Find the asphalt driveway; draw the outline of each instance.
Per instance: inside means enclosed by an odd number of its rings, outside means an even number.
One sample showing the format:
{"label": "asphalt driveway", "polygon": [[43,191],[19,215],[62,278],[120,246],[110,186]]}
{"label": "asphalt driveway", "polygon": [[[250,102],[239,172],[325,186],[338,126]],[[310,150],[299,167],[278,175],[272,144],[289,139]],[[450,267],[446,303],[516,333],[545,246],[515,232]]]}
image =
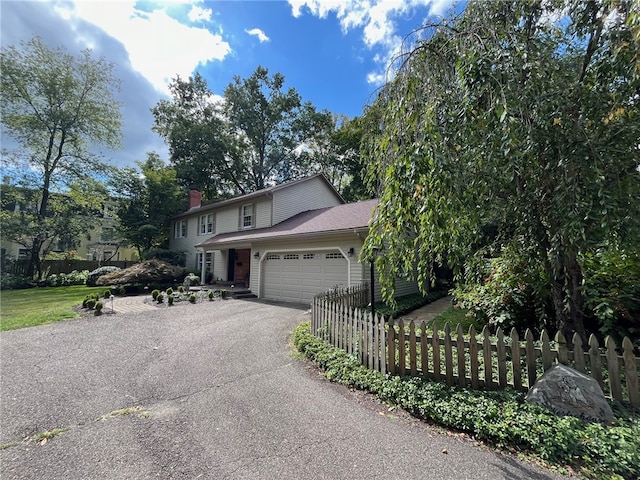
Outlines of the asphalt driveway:
{"label": "asphalt driveway", "polygon": [[[77,319],[45,326],[0,333],[0,445],[0,477],[4,479],[318,479],[363,478],[540,479],[560,477],[543,469],[482,449],[463,437],[445,435],[399,412],[390,412],[367,396],[327,382],[306,362],[292,357],[288,343],[292,329],[306,317],[304,310],[249,301],[228,300],[139,312]],[[45,440],[25,440],[57,428],[68,430]]]}

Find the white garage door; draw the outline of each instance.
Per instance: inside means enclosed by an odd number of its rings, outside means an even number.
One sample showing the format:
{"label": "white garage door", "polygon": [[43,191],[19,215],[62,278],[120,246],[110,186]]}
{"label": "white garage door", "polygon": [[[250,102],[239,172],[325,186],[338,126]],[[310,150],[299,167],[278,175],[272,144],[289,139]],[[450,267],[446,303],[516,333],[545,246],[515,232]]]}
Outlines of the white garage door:
{"label": "white garage door", "polygon": [[262,269],[263,297],[268,299],[302,303],[310,303],[314,295],[327,290],[337,285],[347,286],[347,261],[339,251],[325,251],[323,252],[294,252],[272,253],[267,255]]}

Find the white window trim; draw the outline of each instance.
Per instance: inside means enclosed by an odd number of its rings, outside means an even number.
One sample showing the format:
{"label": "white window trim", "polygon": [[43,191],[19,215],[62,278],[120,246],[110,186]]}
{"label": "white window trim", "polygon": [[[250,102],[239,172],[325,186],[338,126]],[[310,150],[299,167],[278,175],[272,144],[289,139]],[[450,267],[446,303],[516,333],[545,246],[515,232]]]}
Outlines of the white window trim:
{"label": "white window trim", "polygon": [[198,217],[198,235],[206,235],[215,233],[215,213],[210,213],[208,214],[204,214]]}
{"label": "white window trim", "polygon": [[179,220],[175,222],[174,227],[174,238],[186,238],[187,236],[187,221],[186,219],[184,220]]}
{"label": "white window trim", "polygon": [[[255,203],[249,203],[241,206],[240,209],[240,218],[239,225],[241,230],[254,228],[256,223],[256,207]],[[251,216],[245,215],[245,208],[251,207]],[[250,224],[248,225],[245,224],[245,218],[250,218]]]}

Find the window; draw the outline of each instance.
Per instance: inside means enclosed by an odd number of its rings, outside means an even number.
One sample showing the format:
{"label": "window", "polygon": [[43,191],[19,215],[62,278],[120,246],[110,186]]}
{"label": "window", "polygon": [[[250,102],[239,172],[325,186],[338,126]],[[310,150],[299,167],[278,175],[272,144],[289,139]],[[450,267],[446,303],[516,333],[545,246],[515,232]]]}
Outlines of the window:
{"label": "window", "polygon": [[104,225],[101,229],[100,241],[105,242],[111,242],[115,240],[115,229],[112,227],[104,227]]}
{"label": "window", "polygon": [[343,257],[341,253],[327,253],[325,256],[326,259],[342,259]]}
{"label": "window", "polygon": [[241,228],[250,228],[255,225],[254,204],[249,204],[241,206],[240,225]]}
{"label": "window", "polygon": [[266,258],[266,260],[280,260],[280,255],[276,254],[268,254]]}
{"label": "window", "polygon": [[198,222],[199,226],[198,229],[199,235],[211,234],[215,232],[215,218],[214,214],[209,214],[205,215],[201,215]]}
{"label": "window", "polygon": [[307,253],[303,255],[303,259],[306,260],[313,260],[319,258],[319,254],[313,253]]}
{"label": "window", "polygon": [[297,254],[285,254],[283,257],[283,259],[288,260],[297,260],[299,259],[299,255]]}
{"label": "window", "polygon": [[19,248],[18,251],[18,258],[22,259],[27,258],[27,253],[28,253],[26,248]]}
{"label": "window", "polygon": [[[212,252],[207,252],[205,258],[205,273],[213,272],[212,271]],[[203,253],[199,252],[198,252],[196,256],[196,269],[200,271],[201,271],[202,267],[202,263]]]}
{"label": "window", "polygon": [[176,221],[174,225],[174,238],[185,238],[187,235],[187,221],[185,220],[179,220],[181,221]]}

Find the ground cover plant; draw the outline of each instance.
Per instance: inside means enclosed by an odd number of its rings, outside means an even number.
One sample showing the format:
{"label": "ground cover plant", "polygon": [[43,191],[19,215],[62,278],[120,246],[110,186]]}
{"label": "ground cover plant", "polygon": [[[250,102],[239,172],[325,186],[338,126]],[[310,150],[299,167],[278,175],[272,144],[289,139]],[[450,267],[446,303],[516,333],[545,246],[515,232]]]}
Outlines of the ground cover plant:
{"label": "ground cover plant", "polygon": [[86,295],[95,293],[95,288],[77,285],[64,287],[41,287],[22,290],[5,290],[1,291],[0,331],[9,330],[45,324],[76,317],[77,313],[73,311],[73,307],[79,305]]}
{"label": "ground cover plant", "polygon": [[597,423],[588,423],[574,417],[557,417],[547,409],[524,402],[524,394],[512,390],[492,391],[471,390],[416,378],[389,376],[370,370],[359,364],[355,357],[330,345],[311,334],[309,322],[299,325],[294,331],[293,342],[297,349],[320,366],[329,380],[374,393],[381,401],[403,408],[418,417],[445,427],[467,433],[476,439],[513,452],[534,457],[546,465],[561,469],[574,469],[587,478],[634,479],[640,475],[640,414],[631,412],[617,403],[613,404],[616,419],[612,425],[605,426]]}

